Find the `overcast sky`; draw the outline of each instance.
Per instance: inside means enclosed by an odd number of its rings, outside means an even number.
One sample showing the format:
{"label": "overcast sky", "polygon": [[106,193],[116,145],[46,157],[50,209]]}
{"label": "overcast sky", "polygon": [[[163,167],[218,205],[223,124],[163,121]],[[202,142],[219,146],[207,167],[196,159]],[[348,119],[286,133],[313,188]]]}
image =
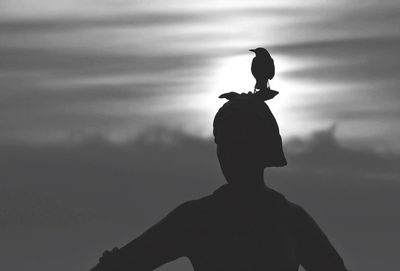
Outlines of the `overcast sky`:
{"label": "overcast sky", "polygon": [[[352,271],[398,270],[398,245],[400,241],[400,170],[400,124],[399,60],[400,36],[400,2],[396,0],[274,1],[227,1],[43,0],[0,0],[0,269],[10,271],[32,270],[55,271],[89,270],[103,250],[123,245],[160,219],[181,202],[208,194],[224,182],[216,157],[211,134],[213,116],[223,101],[216,98],[223,92],[252,90],[255,82],[250,73],[252,55],[248,48],[267,47],[275,60],[277,72],[270,85],[281,93],[268,103],[279,123],[289,164],[284,168],[266,171],[267,184],[306,208],[326,232]],[[193,270],[187,261],[181,260],[160,270]]]}
{"label": "overcast sky", "polygon": [[[98,139],[76,145],[17,146],[0,146],[0,241],[0,269],[11,271],[31,270],[58,271],[74,271],[89,270],[104,250],[124,245],[167,214],[171,210],[184,201],[201,197],[210,193],[225,182],[219,167],[215,153],[213,141],[157,129],[134,143],[114,144]],[[317,132],[309,141],[293,141],[285,148],[289,166],[266,171],[266,181],[268,185],[284,194],[288,199],[301,205],[315,218],[333,243],[350,270],[370,271],[383,270],[399,270],[398,253],[400,218],[400,168],[400,155],[379,154],[366,150],[353,150],[339,145],[331,130]],[[193,270],[186,258],[162,267],[162,271],[188,271]]]}
{"label": "overcast sky", "polygon": [[400,126],[398,122],[400,99],[398,88],[400,82],[398,49],[400,45],[398,1],[257,1],[154,1],[2,0],[0,4],[0,141],[53,142],[100,135],[115,141],[127,141],[149,127],[161,125],[202,136],[211,136],[211,122],[214,114],[223,101],[218,101],[217,96],[226,91],[250,91],[255,83],[249,71],[252,55],[248,48],[267,47],[276,61],[277,75],[271,82],[272,88],[281,92],[270,104],[279,122],[284,138],[310,134],[317,129],[336,125],[336,133],[341,140],[353,145],[364,145],[387,149],[400,148]]}

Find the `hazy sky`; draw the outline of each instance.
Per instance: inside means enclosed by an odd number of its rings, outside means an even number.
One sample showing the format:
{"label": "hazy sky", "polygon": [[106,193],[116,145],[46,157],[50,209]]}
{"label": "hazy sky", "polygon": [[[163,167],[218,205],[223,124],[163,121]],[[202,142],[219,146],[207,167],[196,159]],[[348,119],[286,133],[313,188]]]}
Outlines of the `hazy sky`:
{"label": "hazy sky", "polygon": [[310,134],[315,130],[336,124],[336,133],[343,142],[389,149],[400,148],[398,119],[400,111],[399,76],[400,19],[398,15],[400,2],[396,1],[214,1],[149,1],[3,0],[0,5],[0,137],[2,141],[20,141],[49,142],[79,139],[92,136],[104,136],[114,141],[124,141],[132,138],[147,128],[160,125],[202,136],[210,136],[213,115],[222,103],[216,96],[226,91],[250,91],[255,83],[249,71],[252,55],[248,48],[267,47],[275,59],[277,74],[270,85],[281,93],[270,104],[279,122],[284,138]]}
{"label": "hazy sky", "polygon": [[[209,194],[224,182],[217,160],[213,140],[159,130],[151,133],[137,141],[119,145],[97,140],[75,145],[55,144],[40,146],[0,146],[0,269],[10,271],[32,270],[55,271],[76,271],[89,270],[104,250],[124,245],[167,214],[171,210],[184,201]],[[400,155],[379,154],[366,150],[353,150],[341,147],[329,131],[316,133],[309,142],[293,142],[285,148],[289,166],[266,171],[266,181],[268,185],[284,194],[287,198],[303,206],[318,222],[335,246],[349,269],[358,271],[399,270],[398,249],[400,238],[400,167]],[[164,271],[189,271],[193,269],[186,258],[158,269]],[[301,149],[301,152],[293,153],[292,149]]]}

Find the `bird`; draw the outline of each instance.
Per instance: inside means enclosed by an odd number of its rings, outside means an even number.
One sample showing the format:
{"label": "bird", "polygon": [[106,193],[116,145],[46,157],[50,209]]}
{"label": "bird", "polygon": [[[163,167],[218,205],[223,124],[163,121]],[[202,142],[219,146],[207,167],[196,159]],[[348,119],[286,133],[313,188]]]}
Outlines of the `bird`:
{"label": "bird", "polygon": [[274,61],[268,51],[264,48],[260,48],[253,49],[248,50],[254,52],[256,56],[253,58],[251,66],[251,71],[255,79],[256,79],[256,83],[254,87],[254,94],[258,88],[258,90],[265,90],[269,89],[269,80],[273,78],[275,74],[275,70]]}

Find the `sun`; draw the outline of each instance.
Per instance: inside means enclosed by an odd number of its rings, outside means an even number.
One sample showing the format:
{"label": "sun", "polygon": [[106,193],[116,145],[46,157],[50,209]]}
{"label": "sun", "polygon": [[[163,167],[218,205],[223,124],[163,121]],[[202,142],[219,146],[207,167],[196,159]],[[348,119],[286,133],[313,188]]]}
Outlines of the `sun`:
{"label": "sun", "polygon": [[252,54],[247,54],[245,55],[238,55],[220,59],[218,64],[217,62],[216,65],[217,69],[216,69],[213,81],[213,86],[210,88],[217,91],[222,94],[222,93],[234,91],[239,93],[253,91],[255,80],[252,75],[250,70],[252,58],[253,58]]}
{"label": "sun", "polygon": [[[218,109],[226,100],[217,99],[218,96],[224,93],[233,91],[239,93],[254,91],[255,80],[251,72],[251,64],[254,54],[250,53],[221,58],[216,61],[209,88],[207,103],[208,110],[215,113]],[[281,129],[285,135],[292,135],[299,131],[299,128],[292,124],[299,122],[295,121],[292,112],[292,107],[302,102],[300,93],[304,93],[301,86],[286,76],[284,76],[287,71],[298,68],[301,64],[290,58],[280,55],[273,55],[275,63],[276,73],[275,77],[270,81],[272,89],[279,91],[279,95],[268,103],[271,109],[274,113],[279,121]],[[294,85],[297,91],[292,91]]]}
{"label": "sun", "polygon": [[[223,57],[216,59],[209,71],[210,72],[205,87],[206,91],[199,93],[195,104],[196,108],[200,111],[203,117],[198,119],[200,123],[201,128],[198,133],[209,136],[213,133],[210,125],[216,112],[227,100],[218,98],[221,94],[229,92],[245,93],[254,91],[255,80],[251,72],[251,64],[254,54],[250,53],[246,54]],[[304,84],[292,79],[284,74],[289,71],[300,68],[304,63],[299,63],[295,60],[282,55],[275,54],[273,57],[275,62],[276,76],[270,81],[272,90],[279,91],[279,95],[275,98],[267,103],[277,119],[281,132],[285,138],[305,132],[304,126],[297,115],[293,113],[293,108],[304,103],[303,95],[310,89],[304,89]]]}
{"label": "sun", "polygon": [[214,115],[226,100],[218,98],[221,94],[229,92],[235,92],[239,93],[253,91],[255,83],[255,80],[251,73],[251,62],[253,57],[252,52],[248,54],[238,55],[218,58],[214,61],[213,66],[210,70],[210,75],[206,87],[207,91],[203,93],[203,98],[200,100],[203,105],[203,109],[207,116],[207,121],[212,120]]}

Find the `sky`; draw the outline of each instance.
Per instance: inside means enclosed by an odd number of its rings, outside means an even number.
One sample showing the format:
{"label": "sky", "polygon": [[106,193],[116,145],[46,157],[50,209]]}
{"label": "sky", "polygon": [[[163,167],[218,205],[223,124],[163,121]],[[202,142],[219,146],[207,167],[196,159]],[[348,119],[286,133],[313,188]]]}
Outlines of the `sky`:
{"label": "sky", "polygon": [[[399,92],[400,2],[392,0],[280,1],[214,1],[36,0],[0,0],[0,241],[0,269],[11,271],[30,270],[75,271],[89,269],[105,249],[123,245],[160,219],[183,201],[209,194],[224,182],[218,163],[212,138],[212,119],[224,101],[217,96],[228,91],[247,92],[252,90],[255,82],[250,73],[252,54],[249,48],[266,47],[275,60],[276,72],[270,86],[281,93],[268,103],[278,122],[289,164],[285,168],[268,170],[265,174],[267,184],[302,206],[315,218],[336,247],[350,270],[398,270],[398,251],[400,220],[400,172],[398,168],[400,161],[400,96]],[[192,270],[189,261],[182,259],[159,270]]]}
{"label": "sky", "polygon": [[[167,130],[157,129],[133,142],[122,144],[114,144],[100,138],[74,145],[57,144],[37,146],[0,146],[0,241],[0,269],[12,271],[28,270],[69,271],[89,270],[98,260],[103,251],[118,246],[123,246],[159,220],[182,202],[208,195],[225,182],[219,167],[212,140]],[[398,270],[398,252],[400,220],[400,168],[400,155],[374,152],[370,150],[353,149],[341,146],[331,129],[315,133],[310,139],[288,142],[285,148],[288,163],[286,167],[266,170],[265,178],[268,186],[282,193],[287,199],[300,205],[310,213],[327,235],[343,259],[349,270],[373,271],[378,270]],[[193,270],[188,260],[183,258],[158,269],[165,271],[182,271]]]}
{"label": "sky", "polygon": [[337,136],[346,144],[354,146],[371,146],[377,149],[400,149],[400,127],[397,123],[400,107],[397,47],[400,42],[398,10],[400,5],[397,1],[292,1],[154,1],[71,1],[2,0],[0,4],[0,104],[0,140],[6,142],[26,142],[41,143],[79,140],[94,136],[102,136],[114,142],[124,142],[135,138],[144,131],[155,126],[177,129],[197,136],[208,137],[213,133],[210,124],[217,109],[224,103],[216,97],[227,91],[247,92],[253,89],[254,81],[249,71],[253,54],[247,49],[265,46],[275,59],[277,74],[270,85],[281,93],[270,105],[276,115],[284,137],[309,136],[316,130],[335,125]]}

